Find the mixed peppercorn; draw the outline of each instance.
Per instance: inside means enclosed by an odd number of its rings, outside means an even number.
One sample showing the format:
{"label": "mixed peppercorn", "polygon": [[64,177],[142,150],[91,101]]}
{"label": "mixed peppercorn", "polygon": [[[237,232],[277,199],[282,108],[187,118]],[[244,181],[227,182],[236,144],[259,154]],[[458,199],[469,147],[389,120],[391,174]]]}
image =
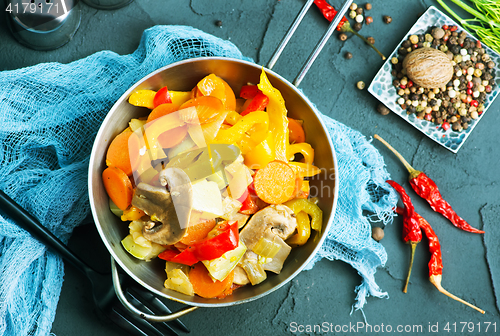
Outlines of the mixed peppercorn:
{"label": "mixed peppercorn", "polygon": [[[409,114],[416,114],[417,118],[433,122],[437,125],[441,125],[442,129],[447,130],[451,127],[455,131],[459,132],[468,128],[471,120],[476,119],[483,113],[487,96],[495,86],[495,63],[490,57],[480,43],[467,36],[465,31],[459,31],[457,26],[449,26],[445,25],[441,27],[431,27],[425,34],[412,35],[402,42],[395,57],[391,58],[393,82],[399,96],[397,103]],[[420,87],[412,82],[406,75],[403,65],[403,61],[407,54],[421,47],[429,47],[437,49],[445,53],[452,62],[454,72],[452,78],[445,87],[429,89]]]}

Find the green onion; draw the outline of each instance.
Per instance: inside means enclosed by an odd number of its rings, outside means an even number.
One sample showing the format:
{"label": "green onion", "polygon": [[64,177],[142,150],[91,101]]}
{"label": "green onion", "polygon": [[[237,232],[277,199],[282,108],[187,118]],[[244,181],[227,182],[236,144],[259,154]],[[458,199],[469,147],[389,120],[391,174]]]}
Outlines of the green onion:
{"label": "green onion", "polygon": [[460,17],[444,3],[444,0],[437,0],[438,3],[456,19],[465,30],[472,34],[475,34],[479,39],[482,42],[500,54],[500,5],[498,0],[470,0],[475,6],[477,10],[460,0],[450,0],[470,14],[475,17],[472,19],[463,19]]}

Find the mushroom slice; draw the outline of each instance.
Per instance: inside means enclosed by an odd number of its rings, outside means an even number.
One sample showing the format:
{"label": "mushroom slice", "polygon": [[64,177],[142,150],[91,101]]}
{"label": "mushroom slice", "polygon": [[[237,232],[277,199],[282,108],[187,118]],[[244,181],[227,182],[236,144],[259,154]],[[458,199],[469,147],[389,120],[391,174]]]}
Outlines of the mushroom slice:
{"label": "mushroom slice", "polygon": [[240,233],[240,238],[249,249],[252,250],[260,239],[264,236],[266,231],[269,230],[274,235],[284,240],[290,237],[294,232],[297,226],[296,218],[292,210],[288,207],[279,203],[278,205],[271,205],[259,211],[252,216]]}
{"label": "mushroom slice", "polygon": [[139,183],[132,200],[132,205],[144,211],[152,219],[142,229],[143,236],[147,239],[155,243],[163,245],[169,245],[178,242],[185,234],[187,227],[182,228],[179,221],[170,193],[164,187],[157,187],[144,183]]}
{"label": "mushroom slice", "polygon": [[193,193],[191,181],[186,173],[181,168],[169,167],[162,170],[159,175],[159,178],[162,185],[167,185],[174,205],[181,228],[185,229],[188,227],[190,219],[191,211],[193,207]]}

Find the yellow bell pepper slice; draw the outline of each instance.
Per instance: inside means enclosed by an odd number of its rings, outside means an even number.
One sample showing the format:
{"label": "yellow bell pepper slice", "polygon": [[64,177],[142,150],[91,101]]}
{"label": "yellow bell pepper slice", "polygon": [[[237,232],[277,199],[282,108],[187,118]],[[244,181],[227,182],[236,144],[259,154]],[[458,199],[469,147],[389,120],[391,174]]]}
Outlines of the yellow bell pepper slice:
{"label": "yellow bell pepper slice", "polygon": [[244,155],[244,162],[246,166],[252,169],[259,169],[263,168],[270,162],[274,160],[275,156],[274,137],[272,132],[268,132],[266,139]]}
{"label": "yellow bell pepper slice", "polygon": [[276,160],[280,160],[284,162],[288,162],[287,148],[289,143],[289,134],[288,125],[287,110],[285,106],[285,102],[280,92],[272,86],[263,68],[260,78],[260,82],[257,87],[269,98],[269,102],[266,108],[266,110],[269,115],[269,128],[272,133],[274,138],[275,158]]}
{"label": "yellow bell pepper slice", "polygon": [[311,228],[319,232],[321,231],[322,225],[323,212],[317,205],[310,201],[306,199],[300,198],[296,198],[286,202],[283,204],[287,206],[297,215],[302,211],[311,216]]}
{"label": "yellow bell pepper slice", "polygon": [[313,165],[308,163],[296,162],[289,162],[290,167],[293,169],[296,174],[297,175],[301,177],[311,177],[316,175],[320,173],[321,169]]}
{"label": "yellow bell pepper slice", "polygon": [[141,219],[145,215],[144,211],[140,210],[141,209],[134,207],[136,206],[132,206],[127,209],[123,211],[123,215],[121,216],[121,220],[124,221],[133,221]]}
{"label": "yellow bell pepper slice", "polygon": [[312,165],[312,164],[314,160],[314,150],[310,144],[306,143],[295,143],[297,144],[292,144],[288,146],[288,158],[291,159],[295,154],[299,153],[303,155],[305,162],[306,163]]}
{"label": "yellow bell pepper slice", "polygon": [[[220,129],[215,138],[213,143],[239,144],[238,145],[244,154],[254,148],[266,138],[269,126],[269,118],[267,113],[262,111],[254,111],[243,117],[233,126],[228,129]],[[241,142],[245,138],[244,146],[241,146]],[[244,137],[248,132],[249,138]]]}
{"label": "yellow bell pepper slice", "polygon": [[219,77],[214,74],[209,74],[200,81],[197,85],[199,92],[204,96],[212,96],[220,99],[222,102],[226,110],[234,110],[236,107],[236,101],[234,93],[230,86],[223,79]]}
{"label": "yellow bell pepper slice", "polygon": [[[138,90],[133,92],[129,98],[129,103],[135,106],[146,107],[150,109],[154,109],[154,98],[157,92],[153,90]],[[182,91],[173,91],[169,90],[169,94],[173,103],[180,106],[181,105],[188,100],[191,99],[191,91],[186,92]]]}
{"label": "yellow bell pepper slice", "polygon": [[228,111],[228,112],[224,121],[229,124],[231,125],[235,125],[242,117],[240,114],[235,111]]}
{"label": "yellow bell pepper slice", "polygon": [[156,91],[150,90],[137,90],[132,93],[129,98],[129,103],[135,106],[144,107],[148,107],[146,108],[153,109],[154,107],[154,96],[156,95]]}
{"label": "yellow bell pepper slice", "polygon": [[158,137],[165,132],[170,130],[184,125],[185,124],[180,118],[178,112],[174,112],[160,118],[158,118],[146,124],[145,127],[144,136],[146,143],[147,148],[151,150],[151,159],[154,160],[161,159],[166,157],[164,153],[160,143],[158,141]]}
{"label": "yellow bell pepper slice", "polygon": [[209,74],[197,83],[197,87],[200,93],[204,96],[212,96],[217,98],[221,100],[224,106],[226,105],[226,92],[224,84],[220,78],[214,74]]}
{"label": "yellow bell pepper slice", "polygon": [[191,92],[189,91],[175,91],[169,90],[169,92],[172,102],[173,103],[179,106],[181,105],[190,99],[191,99]]}
{"label": "yellow bell pepper slice", "polygon": [[311,227],[310,220],[308,214],[301,210],[296,216],[297,224],[297,233],[288,239],[287,238],[286,243],[292,246],[300,246],[305,244],[309,238],[311,233]]}

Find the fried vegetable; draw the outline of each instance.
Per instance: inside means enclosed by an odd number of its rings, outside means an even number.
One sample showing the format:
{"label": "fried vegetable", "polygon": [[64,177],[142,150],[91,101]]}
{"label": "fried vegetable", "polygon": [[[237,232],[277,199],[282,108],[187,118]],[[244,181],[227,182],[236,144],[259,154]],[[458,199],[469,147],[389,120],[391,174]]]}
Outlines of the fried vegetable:
{"label": "fried vegetable", "polygon": [[254,180],[255,191],[259,198],[270,204],[280,204],[290,199],[294,193],[295,187],[295,181],[296,175],[290,166],[285,162],[276,160],[268,163],[263,169],[259,169],[255,175]]}
{"label": "fried vegetable", "polygon": [[228,276],[222,281],[217,280],[213,280],[203,263],[199,262],[200,263],[195,264],[194,268],[190,271],[189,276],[190,281],[193,286],[194,292],[198,295],[204,298],[214,298],[222,294],[226,290],[230,288],[233,282],[234,274],[233,272],[230,272]]}
{"label": "fried vegetable", "polygon": [[127,174],[120,169],[116,167],[112,166],[105,169],[102,174],[102,178],[104,186],[108,195],[112,200],[117,207],[121,210],[126,210],[130,206],[132,199],[133,193],[133,189],[132,184]]}

